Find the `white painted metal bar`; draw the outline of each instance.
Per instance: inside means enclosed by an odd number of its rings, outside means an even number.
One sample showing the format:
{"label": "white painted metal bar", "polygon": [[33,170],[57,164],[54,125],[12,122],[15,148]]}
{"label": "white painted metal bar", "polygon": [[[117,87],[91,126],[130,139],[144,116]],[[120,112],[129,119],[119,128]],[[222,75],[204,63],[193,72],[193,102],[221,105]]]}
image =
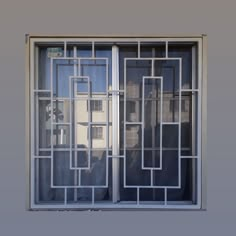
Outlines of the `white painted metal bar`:
{"label": "white painted metal bar", "polygon": [[154,173],[153,169],[154,168],[150,169],[150,186],[153,187],[154,186],[153,183],[153,171]]}
{"label": "white painted metal bar", "polygon": [[44,92],[50,93],[51,91],[50,90],[40,89],[34,89],[33,91],[36,93],[46,93]]}
{"label": "white painted metal bar", "polygon": [[[168,185],[153,185],[153,184],[153,177],[151,182],[152,184],[148,185],[138,185],[139,188],[152,189],[165,189],[163,188],[172,189],[178,189],[181,187],[178,185],[174,186]],[[130,188],[134,189],[132,188],[136,189],[137,187],[137,185],[124,185],[125,188]],[[153,172],[155,170],[151,169],[151,170],[149,169],[151,171]]]}
{"label": "white painted metal bar", "polygon": [[126,125],[142,125],[144,123],[140,122],[130,122],[126,121]]}
{"label": "white painted metal bar", "polygon": [[53,131],[53,60],[51,57],[50,62],[50,85],[51,95],[50,99],[51,109],[51,133],[50,137],[51,145],[51,158],[52,156],[50,164],[51,165],[50,168],[51,172],[50,173],[50,186],[53,186],[54,183],[53,182],[54,167],[53,163],[54,157],[54,153],[53,148],[54,148]]}
{"label": "white painted metal bar", "polygon": [[108,188],[109,174],[109,165],[108,161],[109,149],[109,145],[110,135],[109,131],[110,119],[110,112],[109,101],[110,103],[109,96],[109,92],[108,94],[109,86],[109,62],[107,58],[106,61],[106,184]]}
{"label": "white painted metal bar", "polygon": [[72,80],[69,76],[68,84],[69,82],[69,100],[70,98],[69,107],[69,111],[70,115],[69,115],[70,131],[70,148],[69,152],[70,152],[69,162],[70,170],[73,166],[72,161],[72,134],[73,130],[72,121]]}
{"label": "white painted metal bar", "polygon": [[57,37],[48,37],[42,38],[44,37],[40,37],[36,36],[31,36],[31,42],[38,42],[36,43],[43,42],[54,42],[52,43],[58,42],[62,42],[66,41],[68,43],[72,42],[85,43],[96,41],[97,43],[101,42],[106,43],[120,43],[129,43],[134,44],[138,42],[136,41],[149,42],[167,42],[165,41],[172,42],[198,42],[202,39],[203,35],[183,36],[167,36],[139,37],[135,37],[137,36],[131,37],[124,36],[120,37],[121,36],[117,37],[93,36],[94,37],[79,36]]}
{"label": "white painted metal bar", "polygon": [[111,158],[125,158],[125,156],[121,155],[109,155],[106,157]]}
{"label": "white painted metal bar", "polygon": [[166,58],[168,58],[169,57],[168,52],[169,51],[168,48],[169,44],[168,41],[165,41],[165,50]]}
{"label": "white painted metal bar", "polygon": [[[107,185],[95,185],[97,186],[89,185],[81,185],[80,181],[78,185],[54,185],[50,186],[51,188],[58,189],[62,188],[64,189],[65,187],[70,188],[78,188],[76,189],[83,188],[81,189],[85,188],[89,188],[91,189],[95,187],[98,188],[107,188]],[[79,169],[79,171],[83,170],[81,169],[83,168]]]}
{"label": "white painted metal bar", "polygon": [[169,61],[175,60],[179,60],[179,61],[183,58],[177,57],[153,57],[147,58],[149,57],[141,58],[131,58],[133,57],[129,58],[128,57],[123,59],[126,61],[128,60],[132,61],[133,60],[147,60],[151,61],[162,60],[171,60]]}
{"label": "white painted metal bar", "polygon": [[95,58],[96,57],[95,52],[95,43],[96,42],[92,41],[92,58]]}
{"label": "white painted metal bar", "polygon": [[70,123],[68,122],[53,122],[53,125],[70,125]]}
{"label": "white painted metal bar", "polygon": [[126,142],[126,93],[127,89],[126,91],[127,84],[126,86],[127,80],[126,76],[126,71],[127,59],[126,61],[124,57],[124,92],[125,90],[124,95],[124,105],[123,112],[124,110],[123,115],[123,143],[124,141],[123,146],[124,148],[123,153],[125,157],[123,163],[123,186],[126,187],[126,163],[127,159],[126,161],[127,154],[126,145],[127,147]]}
{"label": "white painted metal bar", "polygon": [[[141,161],[142,165],[142,169],[149,170],[162,170],[162,124],[163,124],[162,120],[163,102],[163,77],[161,76],[143,76],[142,81],[142,122],[140,122],[142,125],[142,147],[141,145],[142,153]],[[144,146],[144,135],[145,117],[145,81],[146,79],[159,80],[160,80],[160,91],[161,95],[160,102],[160,149],[159,147],[160,155],[160,167],[145,167],[144,164],[144,150],[146,150],[146,148]],[[153,151],[153,147],[151,150]],[[128,123],[127,121],[126,124]]]}
{"label": "white painted metal bar", "polygon": [[[201,155],[202,147],[202,141],[201,143],[202,135],[202,88],[203,67],[202,63],[203,59],[203,56],[202,49],[203,51],[202,42],[201,40],[198,45],[198,87],[200,90],[198,94],[198,98],[197,113],[197,130],[198,134],[197,139],[197,146],[198,144],[197,151],[197,155]],[[201,197],[202,193],[201,189],[202,177],[202,162],[201,158],[199,158],[197,164],[197,204],[201,205],[202,203],[202,199]]]}
{"label": "white painted metal bar", "polygon": [[140,189],[141,188],[137,187],[137,205],[141,204],[140,203]]}
{"label": "white painted metal bar", "polygon": [[199,89],[181,89],[182,92],[199,92]]}
{"label": "white painted metal bar", "polygon": [[95,191],[93,190],[95,190],[93,186],[92,188],[92,205],[94,205],[95,199]]}
{"label": "white painted metal bar", "polygon": [[182,111],[182,94],[181,90],[182,86],[182,57],[179,61],[179,118],[178,135],[178,167],[178,185],[180,189],[181,187],[181,157],[180,159],[181,153],[181,133]]}
{"label": "white painted metal bar", "polygon": [[180,156],[181,159],[199,159],[201,157],[197,156]]}
{"label": "white painted metal bar", "polygon": [[167,205],[167,200],[168,202],[167,195],[167,188],[164,188],[164,205]]}
{"label": "white painted metal bar", "polygon": [[[35,134],[34,136],[35,140],[35,144],[36,142],[34,153],[37,155],[39,155],[39,127],[39,104],[38,93],[36,93],[35,95],[34,93],[35,107],[35,124],[36,128],[35,129]],[[35,84],[36,90],[38,90],[39,76],[39,62],[38,64],[39,58],[39,49],[36,45],[34,52],[35,52],[35,74],[34,73],[35,77],[34,82],[36,82]],[[35,171],[36,179],[39,180],[39,161],[37,158],[35,161]],[[39,184],[36,184],[35,193],[35,201],[38,202],[39,200]]]}
{"label": "white painted metal bar", "polygon": [[45,155],[41,156],[37,155],[38,156],[33,156],[34,159],[51,159],[51,156],[43,156]]}
{"label": "white painted metal bar", "polygon": [[31,179],[30,180],[30,202],[31,208],[33,204],[35,204],[36,197],[35,194],[35,181],[33,181],[35,177],[35,165],[34,161],[32,157],[34,156],[35,138],[34,134],[35,124],[34,120],[35,110],[34,106],[35,102],[35,99],[33,91],[34,89],[34,84],[35,80],[34,73],[35,70],[34,51],[35,53],[34,49],[35,45],[31,40],[30,45],[30,51],[29,49],[30,57],[30,76],[29,74],[30,80],[30,125],[31,123],[30,130],[30,175]]}
{"label": "white painted metal bar", "polygon": [[179,125],[180,122],[162,122],[162,125]]}
{"label": "white painted metal bar", "polygon": [[124,93],[124,90],[118,90],[120,89],[116,90],[108,90],[108,93]]}
{"label": "white painted metal bar", "polygon": [[64,41],[64,57],[67,57],[67,43],[68,42]]}
{"label": "white painted metal bar", "polygon": [[[191,146],[192,150],[191,154],[192,156],[197,155],[196,152],[196,124],[197,126],[196,119],[196,102],[195,93],[192,91],[199,92],[199,89],[195,89],[197,88],[196,85],[197,80],[196,75],[196,51],[196,46],[193,46],[192,49],[192,79],[191,84],[192,96],[190,97],[192,102],[191,105],[191,121],[192,125],[191,132],[192,130],[191,141]],[[191,168],[192,166],[192,190],[193,188],[192,194],[192,198],[193,202],[197,202],[197,186],[196,188],[197,180],[197,175],[196,177],[197,171],[197,166],[196,162],[192,161]],[[187,91],[182,89],[182,92]]]}
{"label": "white painted metal bar", "polygon": [[[73,105],[74,115],[74,134],[74,147],[78,148],[77,147],[77,105],[75,100],[74,102],[74,107]],[[78,167],[78,153],[75,149],[74,151],[74,163],[76,168]],[[78,176],[78,171],[76,170],[74,172],[74,184],[77,185],[78,183],[78,178],[81,179]],[[76,78],[78,72],[77,67],[75,63],[78,60],[74,60],[73,73],[73,74]],[[77,48],[75,45],[73,48],[73,57],[77,57]],[[74,189],[74,201],[76,201],[78,197],[78,193],[76,189]],[[74,96],[77,96],[77,87],[75,86],[74,90],[73,88]],[[73,140],[71,139],[70,138],[70,143],[73,143]],[[73,82],[72,81],[71,82],[69,78],[69,83]],[[73,127],[73,124],[70,125]],[[65,54],[64,56],[66,56]]]}
{"label": "white painted metal bar", "polygon": [[67,203],[67,188],[65,186],[64,191],[64,205],[68,204]]}
{"label": "white painted metal bar", "polygon": [[139,59],[141,54],[140,45],[140,41],[138,41],[138,57]]}
{"label": "white painted metal bar", "polygon": [[[113,93],[112,98],[112,155],[117,156],[119,155],[119,97],[118,95]],[[113,203],[117,203],[119,200],[119,190],[119,158],[113,158],[112,161],[112,199]],[[112,90],[119,90],[119,48],[116,46],[112,46]]]}

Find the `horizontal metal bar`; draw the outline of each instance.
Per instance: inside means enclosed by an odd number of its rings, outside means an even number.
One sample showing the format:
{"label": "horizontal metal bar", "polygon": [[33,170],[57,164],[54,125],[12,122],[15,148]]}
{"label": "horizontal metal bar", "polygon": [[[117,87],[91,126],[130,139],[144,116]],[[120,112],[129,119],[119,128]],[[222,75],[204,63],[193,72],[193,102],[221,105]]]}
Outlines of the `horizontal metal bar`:
{"label": "horizontal metal bar", "polygon": [[199,92],[201,90],[197,89],[181,89],[181,92]]}
{"label": "horizontal metal bar", "polygon": [[[69,148],[56,148],[54,147],[53,151],[70,151],[70,150],[74,151],[78,150],[79,151],[87,150],[88,149],[76,148],[72,148],[72,149],[68,147]],[[97,151],[106,150],[106,148],[92,148],[89,150],[93,151]],[[52,150],[49,148],[40,148],[39,151],[43,152],[43,151],[47,152],[48,150],[48,152]],[[110,148],[107,150],[111,151],[112,149]]]}
{"label": "horizontal metal bar", "polygon": [[180,156],[181,159],[198,159],[200,157],[198,156]]}
{"label": "horizontal metal bar", "polygon": [[179,125],[181,123],[179,122],[162,122],[162,125]]}
{"label": "horizontal metal bar", "polygon": [[70,125],[70,122],[52,122],[53,125]]}
{"label": "horizontal metal bar", "polygon": [[122,90],[108,90],[108,93],[124,93],[126,91]]}
{"label": "horizontal metal bar", "polygon": [[142,122],[127,122],[126,120],[125,125],[142,125],[144,123]]}
{"label": "horizontal metal bar", "polygon": [[142,185],[124,185],[124,188],[137,188],[152,189],[166,189],[164,188],[173,189],[180,189],[181,187],[180,185],[176,186],[158,186],[152,185],[148,186]]}
{"label": "horizontal metal bar", "polygon": [[134,61],[137,60],[148,60],[152,61],[165,60],[176,60],[181,61],[182,58],[174,57],[163,57],[149,58],[145,57],[141,58],[137,58],[133,57],[135,58],[124,58],[125,61],[130,60]]}
{"label": "horizontal metal bar", "polygon": [[108,188],[108,185],[51,185],[50,187],[55,189],[59,188],[61,189],[62,187],[62,189],[66,187],[67,188],[74,188],[72,189],[76,188],[74,189],[87,188]]}
{"label": "horizontal metal bar", "polygon": [[125,158],[125,156],[121,155],[109,155],[106,157],[111,158]]}
{"label": "horizontal metal bar", "polygon": [[112,204],[99,204],[97,203],[93,205],[92,204],[72,204],[68,203],[67,205],[61,204],[60,206],[59,204],[53,205],[50,204],[46,205],[36,205],[32,204],[32,210],[91,210],[91,206],[93,206],[93,209],[102,210],[123,210],[121,209],[128,210],[133,210],[137,209],[142,210],[169,210],[167,211],[174,210],[199,210],[201,206],[197,205],[173,205],[175,204],[167,205],[163,205],[159,204],[159,205],[155,204],[151,205],[147,204],[141,204],[137,205],[136,203],[134,204],[118,204],[120,203]]}
{"label": "horizontal metal bar", "polygon": [[36,155],[38,156],[33,156],[33,158],[38,159],[51,159],[53,157],[51,156],[40,156]]}
{"label": "horizontal metal bar", "polygon": [[142,169],[143,170],[161,170],[164,169],[160,166],[161,167],[147,167],[143,166]]}
{"label": "horizontal metal bar", "polygon": [[51,93],[51,91],[49,90],[45,90],[35,89],[34,92],[40,93],[40,92],[45,93],[48,92],[46,93]]}
{"label": "horizontal metal bar", "polygon": [[199,42],[205,36],[203,35],[194,35],[190,36],[188,35],[184,36],[178,35],[165,35],[161,36],[155,35],[149,35],[139,36],[141,35],[127,36],[115,35],[111,37],[112,36],[106,35],[95,36],[93,35],[90,36],[82,35],[31,35],[29,36],[28,36],[32,42],[38,43],[42,42],[47,43],[53,42],[51,43],[63,43],[65,40],[68,44],[69,43],[81,42],[93,45],[92,44],[93,40],[95,43],[104,42],[104,43],[109,42],[113,43],[116,42],[121,42],[134,43],[138,44],[138,42],[142,43],[149,42],[156,42],[154,43],[170,41],[171,42]]}
{"label": "horizontal metal bar", "polygon": [[[51,57],[52,60],[78,60],[78,59],[82,61],[83,60],[103,60],[107,61],[108,59],[109,58],[99,57]],[[82,65],[82,62],[81,63]]]}

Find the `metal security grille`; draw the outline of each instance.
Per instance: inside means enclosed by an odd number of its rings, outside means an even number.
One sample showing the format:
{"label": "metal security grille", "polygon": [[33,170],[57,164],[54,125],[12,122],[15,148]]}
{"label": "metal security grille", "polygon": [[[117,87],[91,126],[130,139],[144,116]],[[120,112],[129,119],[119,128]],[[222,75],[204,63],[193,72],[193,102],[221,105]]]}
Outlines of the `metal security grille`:
{"label": "metal security grille", "polygon": [[153,208],[193,208],[200,209],[202,205],[202,89],[203,71],[203,37],[179,38],[82,38],[43,38],[31,37],[30,42],[30,128],[31,132],[30,173],[31,178],[30,193],[31,209],[53,208],[58,209]]}

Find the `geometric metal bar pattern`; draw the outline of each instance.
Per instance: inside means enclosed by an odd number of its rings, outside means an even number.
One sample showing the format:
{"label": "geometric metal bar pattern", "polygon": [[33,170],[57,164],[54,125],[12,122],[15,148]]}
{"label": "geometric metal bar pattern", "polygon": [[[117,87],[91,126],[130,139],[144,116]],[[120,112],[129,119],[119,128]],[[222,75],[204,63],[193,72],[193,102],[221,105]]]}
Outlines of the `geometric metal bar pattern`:
{"label": "geometric metal bar pattern", "polygon": [[[158,39],[136,38],[135,42],[127,40],[132,47],[136,47],[134,56],[122,56],[122,52],[126,50],[123,38],[106,39],[100,40],[96,38],[88,41],[77,40],[73,41],[61,39],[62,46],[57,47],[54,41],[48,43],[54,47],[49,57],[43,50],[45,46],[41,46],[34,43],[30,46],[38,50],[31,50],[31,99],[31,207],[39,209],[45,208],[56,209],[156,208],[198,208],[201,204],[201,95],[202,45],[200,39],[189,39],[193,44],[192,53],[184,54],[175,49],[180,41],[188,49],[187,39],[182,41],[175,38]],[[164,46],[163,55],[152,53],[160,50],[154,48],[161,42]],[[183,200],[182,194],[190,190],[193,197],[189,200]],[[40,65],[33,61],[41,56],[45,65]],[[100,133],[99,138],[93,135],[94,128],[98,128]],[[148,51],[150,44],[152,52],[146,56],[144,49]],[[187,55],[192,56],[190,68]],[[112,47],[111,42],[117,45]]]}

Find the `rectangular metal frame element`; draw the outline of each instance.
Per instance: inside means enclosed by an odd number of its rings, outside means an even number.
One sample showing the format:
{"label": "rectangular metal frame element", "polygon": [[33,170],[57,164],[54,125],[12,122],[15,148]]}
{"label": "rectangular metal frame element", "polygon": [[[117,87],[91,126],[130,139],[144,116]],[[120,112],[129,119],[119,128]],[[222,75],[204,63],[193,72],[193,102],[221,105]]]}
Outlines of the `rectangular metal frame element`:
{"label": "rectangular metal frame element", "polygon": [[[153,170],[161,170],[162,168],[162,119],[163,101],[163,76],[145,76],[143,77],[142,88],[142,127],[142,169],[151,170],[151,173],[152,171]],[[145,99],[145,81],[146,79],[159,80],[160,80],[160,91],[161,95],[160,102],[160,151],[159,149],[160,155],[160,167],[145,167],[144,164],[144,134],[145,116],[145,105],[144,107]],[[152,173],[151,174],[152,177]]]}
{"label": "rectangular metal frame element", "polygon": [[[150,185],[136,186],[138,185],[127,185],[126,182],[126,162],[124,162],[124,178],[123,176],[124,182],[124,187],[131,188],[136,188],[137,190],[137,196],[139,196],[139,189],[142,188],[161,189],[159,188],[164,189],[165,199],[165,205],[167,205],[167,189],[177,189],[181,188],[181,102],[182,80],[182,58],[174,57],[168,57],[168,53],[168,51],[167,50],[166,55],[167,57],[161,58],[154,57],[148,58],[125,58],[124,61],[124,89],[126,92],[126,69],[127,61],[136,61],[134,60],[143,61],[151,61],[151,76],[148,78],[155,78],[154,73],[154,62],[156,61],[167,60],[175,60],[179,62],[179,121],[177,122],[168,122],[169,125],[178,125],[178,185],[176,186],[170,186],[154,185],[153,182],[153,171],[156,170],[162,170],[162,154],[160,157],[160,167],[156,168],[152,167],[152,168],[143,167],[143,149],[142,152],[142,169],[146,169],[150,170]],[[126,155],[126,127],[127,123],[131,125],[131,122],[127,122],[125,118],[124,125],[124,145],[125,157]],[[125,93],[124,100],[124,114],[126,114],[126,95]],[[144,126],[144,113],[142,110],[142,122],[138,122],[142,125],[143,128]],[[160,139],[162,143],[162,128],[163,122],[160,123],[161,128]],[[144,133],[143,131],[142,134],[142,146],[143,148]],[[163,77],[161,76],[156,78],[161,78],[161,81],[163,81]],[[160,153],[162,152],[162,148],[160,145]],[[144,83],[143,86],[143,92],[142,92],[144,95]],[[132,122],[132,124],[137,124],[137,122]],[[142,105],[144,101],[144,99],[143,98],[142,101]],[[137,202],[139,202],[139,199],[137,199]],[[144,81],[144,77],[143,77],[143,83]],[[163,84],[162,86],[162,91],[163,89]],[[137,54],[140,55],[140,53]],[[166,124],[168,123],[163,123]]]}
{"label": "rectangular metal frame element", "polygon": [[[26,182],[29,183],[28,190],[27,205],[29,209],[92,209],[148,209],[206,209],[206,151],[207,131],[206,127],[207,123],[207,68],[206,35],[194,36],[136,36],[132,37],[128,36],[55,36],[47,36],[27,35],[26,38],[26,90],[26,165],[28,168]],[[34,120],[31,118],[34,117],[34,92],[37,90],[34,88],[35,68],[35,57],[36,53],[35,46],[38,44],[51,44],[55,42],[62,42],[64,45],[64,56],[69,43],[74,41],[83,42],[91,42],[93,46],[93,51],[92,56],[94,57],[94,42],[111,43],[115,43],[120,44],[130,42],[137,43],[138,53],[138,58],[140,58],[140,42],[157,41],[166,43],[166,57],[168,57],[168,42],[196,42],[198,47],[198,58],[198,72],[197,74],[199,83],[198,88],[190,89],[182,89],[182,91],[197,92],[199,100],[198,103],[198,139],[199,143],[198,150],[198,156],[180,156],[180,158],[193,158],[199,160],[197,182],[197,190],[198,200],[196,205],[184,205],[180,204],[170,205],[166,204],[167,199],[165,194],[165,205],[139,205],[139,198],[136,205],[130,204],[106,204],[96,205],[92,199],[92,205],[79,205],[66,205],[49,204],[39,205],[35,204],[34,199],[34,181],[33,181],[35,173],[34,168],[34,160],[41,158],[51,158],[51,156],[36,156],[34,153],[34,143],[32,137],[34,137]],[[111,157],[113,161],[125,157],[115,153],[111,156],[108,155],[108,149],[107,152],[107,159]],[[112,88],[111,92],[107,90],[107,107],[108,105],[108,93],[117,94],[114,92],[121,92],[117,86]],[[67,199],[66,200],[67,187],[63,187],[65,192],[65,204]],[[92,191],[94,194],[94,187],[92,187]],[[107,128],[107,135],[109,133]]]}

